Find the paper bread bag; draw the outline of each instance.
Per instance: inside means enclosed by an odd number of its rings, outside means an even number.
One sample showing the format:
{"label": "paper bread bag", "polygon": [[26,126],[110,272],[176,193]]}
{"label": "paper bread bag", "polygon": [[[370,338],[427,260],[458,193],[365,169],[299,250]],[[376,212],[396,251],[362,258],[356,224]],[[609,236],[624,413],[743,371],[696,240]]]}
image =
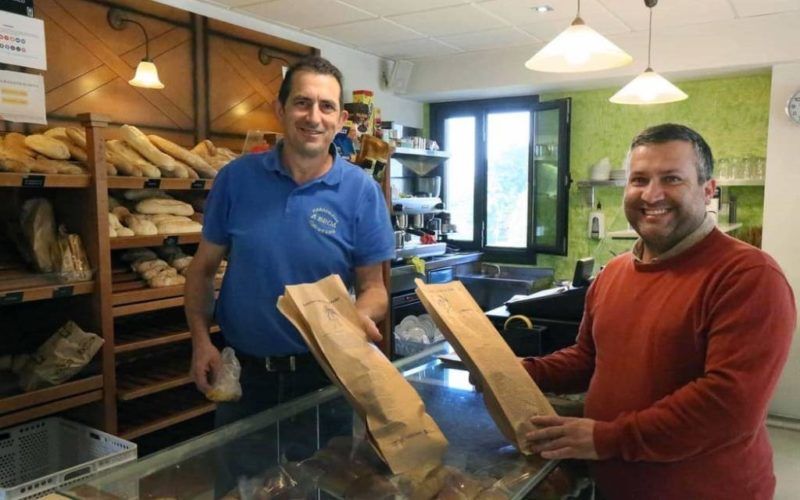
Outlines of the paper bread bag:
{"label": "paper bread bag", "polygon": [[483,386],[483,394],[487,409],[503,435],[523,453],[529,454],[524,434],[535,429],[528,420],[535,415],[556,415],[549,402],[461,282],[455,281],[445,284],[427,285],[417,278],[417,295],[436,324],[464,363],[470,373]]}
{"label": "paper bread bag", "polygon": [[278,309],[296,326],[313,354],[332,381],[339,386],[357,414],[365,421],[369,440],[394,474],[423,474],[439,465],[447,446],[447,441],[437,425],[426,412],[424,404],[415,390],[375,345],[370,342],[362,327],[360,318],[339,275],[332,275],[315,283],[287,286],[285,294],[278,299]]}

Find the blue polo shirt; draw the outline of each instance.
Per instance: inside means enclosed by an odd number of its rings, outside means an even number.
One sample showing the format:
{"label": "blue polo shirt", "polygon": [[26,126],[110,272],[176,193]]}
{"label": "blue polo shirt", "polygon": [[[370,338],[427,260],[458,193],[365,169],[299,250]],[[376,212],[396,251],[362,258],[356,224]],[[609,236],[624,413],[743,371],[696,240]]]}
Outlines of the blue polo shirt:
{"label": "blue polo shirt", "polygon": [[216,307],[216,317],[228,343],[238,351],[255,356],[287,355],[308,352],[307,347],[294,327],[277,309],[276,304],[286,285],[315,282],[331,274],[338,274],[349,288],[353,283],[356,267],[379,263],[394,256],[394,240],[388,212],[379,185],[360,169],[332,153],[334,157],[332,168],[323,176],[298,186],[280,162],[280,145],[269,152],[245,155],[227,165],[216,177],[205,206],[203,236],[207,241],[229,247],[229,262]]}

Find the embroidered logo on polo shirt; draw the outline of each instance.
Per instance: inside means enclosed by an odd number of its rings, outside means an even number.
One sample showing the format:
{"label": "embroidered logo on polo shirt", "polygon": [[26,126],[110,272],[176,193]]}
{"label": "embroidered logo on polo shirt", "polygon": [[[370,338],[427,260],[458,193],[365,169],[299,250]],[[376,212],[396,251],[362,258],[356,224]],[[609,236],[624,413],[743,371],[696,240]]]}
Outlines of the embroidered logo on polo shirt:
{"label": "embroidered logo on polo shirt", "polygon": [[334,234],[338,223],[338,217],[332,212],[325,208],[316,208],[311,211],[309,222],[312,228],[321,233],[326,234]]}

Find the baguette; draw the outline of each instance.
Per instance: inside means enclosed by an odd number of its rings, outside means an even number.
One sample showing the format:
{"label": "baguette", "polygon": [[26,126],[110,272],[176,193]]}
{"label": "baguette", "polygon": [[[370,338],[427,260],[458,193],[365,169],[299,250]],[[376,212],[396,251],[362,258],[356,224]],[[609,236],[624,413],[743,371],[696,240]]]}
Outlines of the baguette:
{"label": "baguette", "polygon": [[201,157],[206,158],[216,155],[216,148],[212,141],[206,139],[197,144],[190,152]]}
{"label": "baguette", "polygon": [[188,165],[181,162],[178,162],[179,165],[186,169],[186,170],[188,174],[188,178],[193,179],[199,179],[200,177],[198,173],[192,168]]}
{"label": "baguette", "polygon": [[202,230],[202,226],[199,222],[191,221],[164,221],[156,224],[159,234],[171,234],[194,233],[198,233]]}
{"label": "baguette", "polygon": [[88,161],[88,155],[85,149],[84,149],[68,140],[64,140],[58,139],[65,144],[69,151],[71,158],[85,163]]}
{"label": "baguette", "polygon": [[132,230],[137,236],[142,235],[154,235],[158,234],[157,227],[150,221],[132,214],[129,214],[123,219],[126,226]]}
{"label": "baguette", "polygon": [[74,127],[68,127],[64,130],[69,139],[77,145],[83,148],[87,148],[87,144],[85,132],[84,130]]}
{"label": "baguette", "polygon": [[171,172],[175,167],[175,162],[173,158],[162,152],[152,144],[148,138],[136,127],[128,125],[124,125],[120,127],[120,131],[125,142],[135,149],[145,158],[159,168]]}
{"label": "baguette", "polygon": [[172,199],[172,197],[163,190],[150,188],[145,188],[143,189],[129,189],[123,192],[123,196],[126,200],[133,201],[139,201],[144,199],[155,198]]}
{"label": "baguette", "polygon": [[41,157],[33,160],[34,164],[31,168],[32,171],[73,175],[86,173],[86,171],[79,166],[60,160],[55,160]]}
{"label": "baguette", "polygon": [[[109,140],[106,144],[109,151],[115,153],[122,162],[127,162],[129,165],[137,167],[146,177],[153,178],[161,178],[161,170],[153,164],[145,159],[134,149],[126,142],[118,140]],[[118,166],[121,164],[117,161],[113,162]]]}
{"label": "baguette", "polygon": [[110,165],[120,174],[127,176],[138,177],[143,177],[144,174],[140,168],[118,153],[108,148],[106,150],[106,162]]}
{"label": "baguette", "polygon": [[186,164],[205,178],[214,178],[217,172],[200,156],[166,139],[156,135],[149,135],[148,138],[156,147],[165,153]]}
{"label": "baguette", "polygon": [[135,211],[141,214],[167,214],[189,216],[194,215],[194,210],[190,204],[178,200],[170,199],[160,199],[153,198],[140,201],[136,204]]}
{"label": "baguette", "polygon": [[175,167],[172,171],[168,171],[162,170],[162,174],[166,177],[175,178],[184,178],[182,179],[190,178],[188,167],[183,163],[176,160],[175,163]]}
{"label": "baguette", "polygon": [[59,160],[64,160],[69,159],[70,155],[69,149],[67,147],[64,143],[56,139],[40,134],[35,134],[25,137],[24,141],[26,146],[40,154],[52,159]]}
{"label": "baguette", "polygon": [[169,214],[154,214],[145,216],[149,220],[156,224],[164,222],[192,222],[191,218],[184,216],[180,216]]}
{"label": "baguette", "polygon": [[191,256],[181,256],[173,259],[171,265],[181,273],[188,268],[190,264],[193,257]]}

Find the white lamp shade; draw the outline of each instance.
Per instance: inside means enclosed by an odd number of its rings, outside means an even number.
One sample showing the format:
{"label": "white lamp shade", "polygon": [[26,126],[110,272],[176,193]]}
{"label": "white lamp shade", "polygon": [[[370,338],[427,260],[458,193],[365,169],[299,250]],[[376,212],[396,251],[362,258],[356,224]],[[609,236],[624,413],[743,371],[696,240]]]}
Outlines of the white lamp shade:
{"label": "white lamp shade", "polygon": [[138,65],[133,79],[128,82],[130,85],[138,87],[154,89],[163,89],[164,85],[159,78],[156,66],[152,61],[141,60]]}
{"label": "white lamp shade", "polygon": [[658,104],[674,102],[687,99],[688,95],[664,78],[650,68],[648,68],[616,93],[609,99],[611,103],[637,105]]}
{"label": "white lamp shade", "polygon": [[525,63],[526,68],[536,71],[562,73],[584,72],[601,70],[623,66],[632,62],[632,57],[613,43],[591,28],[584,24],[580,18],[576,18],[570,26],[539,51]]}

